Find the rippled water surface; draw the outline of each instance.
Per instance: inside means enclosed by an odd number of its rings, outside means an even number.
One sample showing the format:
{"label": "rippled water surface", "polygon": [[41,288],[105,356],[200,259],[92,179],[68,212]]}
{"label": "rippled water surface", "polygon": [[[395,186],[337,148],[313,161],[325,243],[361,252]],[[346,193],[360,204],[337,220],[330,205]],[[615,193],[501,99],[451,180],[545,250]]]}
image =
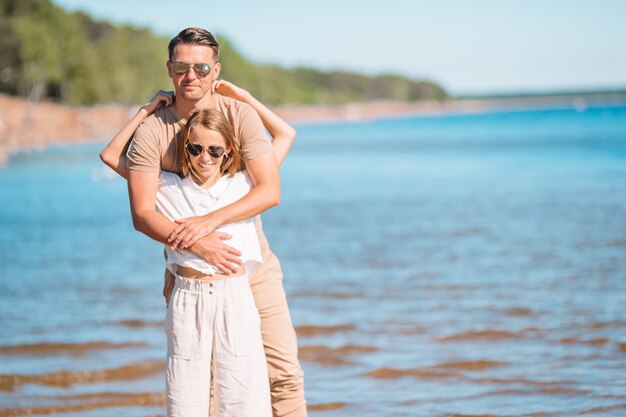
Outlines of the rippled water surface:
{"label": "rippled water surface", "polygon": [[[311,415],[328,416],[626,416],[626,107],[600,107],[581,112],[565,109],[406,119],[299,127],[299,137],[282,170],[283,203],[263,216],[267,235],[283,265],[286,289],[297,329]],[[2,268],[0,287],[0,416],[52,413],[69,416],[164,416],[163,380],[164,336],[161,324],[166,310],[160,295],[163,269],[161,247],[133,230],[129,216],[125,183],[105,170],[96,157],[101,144],[17,154],[0,171],[0,253]]]}

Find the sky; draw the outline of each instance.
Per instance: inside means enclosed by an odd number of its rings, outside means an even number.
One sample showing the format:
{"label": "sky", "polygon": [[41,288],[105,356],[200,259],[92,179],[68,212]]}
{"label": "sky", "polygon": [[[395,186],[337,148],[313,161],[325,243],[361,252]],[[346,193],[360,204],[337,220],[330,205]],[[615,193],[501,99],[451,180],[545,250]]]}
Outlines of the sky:
{"label": "sky", "polygon": [[172,37],[185,27],[198,26],[229,39],[242,54],[254,62],[276,64],[288,67],[305,66],[325,70],[341,69],[369,74],[394,73],[417,79],[427,79],[438,83],[453,95],[490,94],[576,90],[626,88],[626,1],[622,0],[499,0],[442,0],[438,1],[402,0],[338,0],[298,1],[290,0],[238,1],[186,0],[182,2],[151,0],[52,0],[58,5],[70,11],[82,10],[97,19],[151,28],[156,34]]}

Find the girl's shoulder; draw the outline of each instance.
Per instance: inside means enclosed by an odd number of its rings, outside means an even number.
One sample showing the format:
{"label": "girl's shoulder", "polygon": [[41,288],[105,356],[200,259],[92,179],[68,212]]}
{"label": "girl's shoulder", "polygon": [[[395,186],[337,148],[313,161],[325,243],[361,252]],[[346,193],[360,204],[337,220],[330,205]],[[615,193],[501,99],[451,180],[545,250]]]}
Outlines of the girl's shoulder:
{"label": "girl's shoulder", "polygon": [[231,181],[243,183],[252,183],[251,179],[247,171],[248,170],[243,169],[245,170],[239,171],[232,176],[232,180]]}
{"label": "girl's shoulder", "polygon": [[224,194],[240,196],[249,192],[253,185],[252,181],[246,170],[240,171],[230,176],[226,175],[221,179],[226,181],[226,186],[224,190]]}
{"label": "girl's shoulder", "polygon": [[251,188],[253,185],[252,181],[246,169],[243,170],[238,172],[234,174],[231,178],[230,182],[234,185],[238,187]]}
{"label": "girl's shoulder", "polygon": [[181,177],[177,174],[172,172],[162,170],[160,173],[159,178],[159,186],[164,186],[177,185],[181,183],[182,181]]}

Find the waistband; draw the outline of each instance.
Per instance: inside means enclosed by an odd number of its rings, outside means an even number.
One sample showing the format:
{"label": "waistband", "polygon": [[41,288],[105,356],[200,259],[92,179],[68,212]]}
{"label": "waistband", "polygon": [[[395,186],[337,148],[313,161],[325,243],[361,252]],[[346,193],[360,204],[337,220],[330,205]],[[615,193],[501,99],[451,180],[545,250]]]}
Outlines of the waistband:
{"label": "waistband", "polygon": [[237,277],[208,281],[182,277],[178,275],[175,275],[175,288],[179,288],[191,292],[212,294],[215,293],[223,293],[240,291],[243,289],[249,288],[248,275],[246,272],[245,274]]}

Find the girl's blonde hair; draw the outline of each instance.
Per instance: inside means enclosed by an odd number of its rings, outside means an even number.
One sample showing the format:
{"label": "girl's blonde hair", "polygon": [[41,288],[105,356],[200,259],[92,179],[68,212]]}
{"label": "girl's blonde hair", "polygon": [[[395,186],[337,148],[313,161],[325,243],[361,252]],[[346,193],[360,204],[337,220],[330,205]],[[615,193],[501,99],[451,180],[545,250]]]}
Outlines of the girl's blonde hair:
{"label": "girl's blonde hair", "polygon": [[191,174],[197,177],[197,173],[195,173],[188,153],[186,148],[189,141],[189,136],[194,128],[201,127],[220,133],[223,137],[225,141],[225,153],[220,168],[220,176],[227,174],[231,176],[245,167],[241,151],[239,141],[236,140],[233,129],[231,125],[223,114],[215,110],[204,109],[196,111],[191,115],[182,131],[178,145],[177,153],[182,173],[182,178]]}

